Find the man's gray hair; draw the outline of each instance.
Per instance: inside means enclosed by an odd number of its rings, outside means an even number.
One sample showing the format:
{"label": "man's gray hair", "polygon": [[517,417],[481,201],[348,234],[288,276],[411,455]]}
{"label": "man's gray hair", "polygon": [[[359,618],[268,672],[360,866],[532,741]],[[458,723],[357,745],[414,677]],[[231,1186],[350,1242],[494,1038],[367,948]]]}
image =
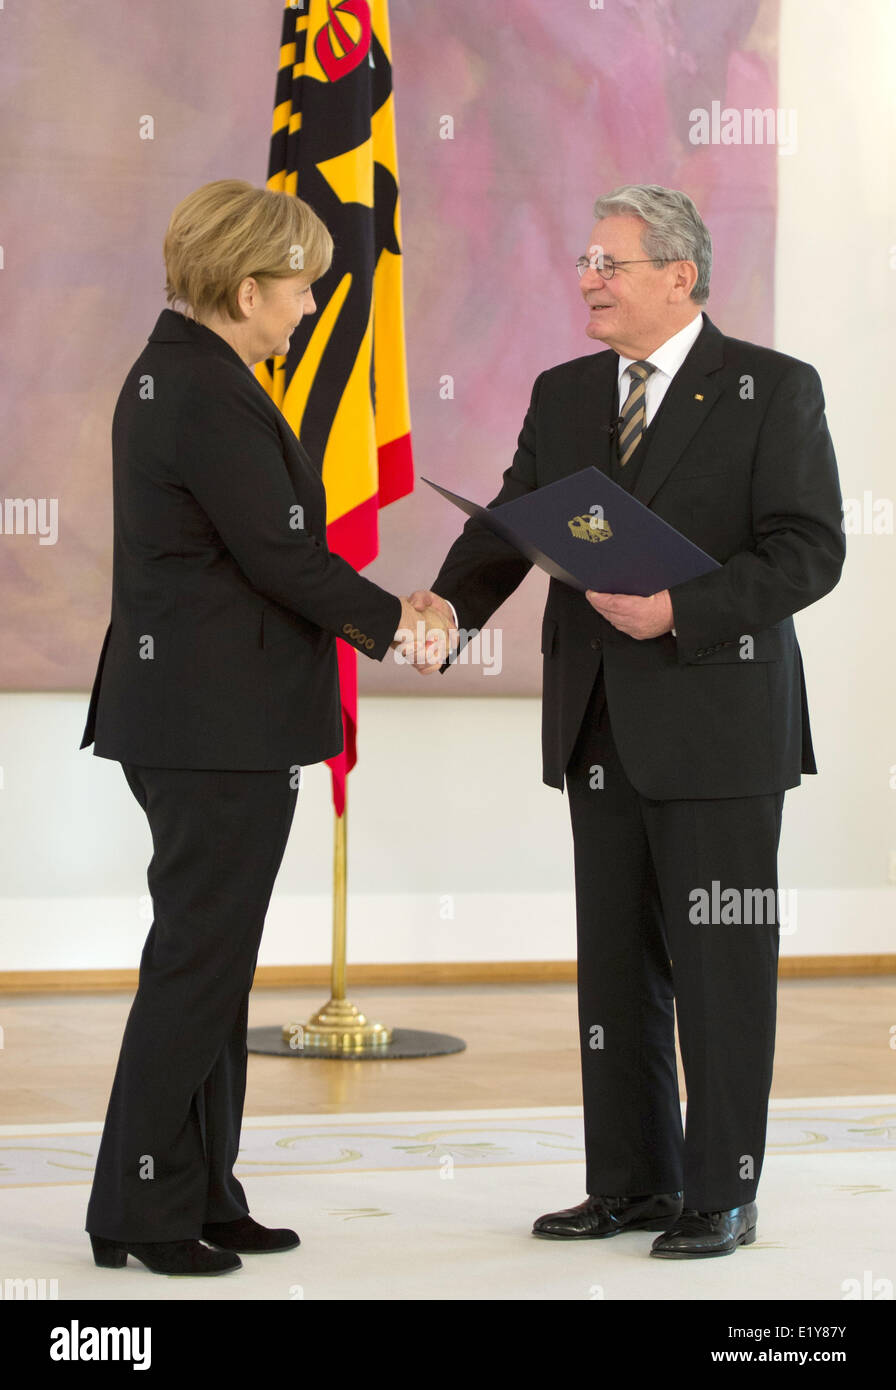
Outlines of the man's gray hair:
{"label": "man's gray hair", "polygon": [[694,262],[697,267],[697,279],[689,297],[697,303],[705,303],[708,298],[712,256],[712,247],[710,235],[691,198],[683,192],[656,185],[624,185],[595,201],[594,216],[597,221],[612,216],[636,216],[646,223],[641,236],[641,244],[646,256],[667,262],[685,260]]}

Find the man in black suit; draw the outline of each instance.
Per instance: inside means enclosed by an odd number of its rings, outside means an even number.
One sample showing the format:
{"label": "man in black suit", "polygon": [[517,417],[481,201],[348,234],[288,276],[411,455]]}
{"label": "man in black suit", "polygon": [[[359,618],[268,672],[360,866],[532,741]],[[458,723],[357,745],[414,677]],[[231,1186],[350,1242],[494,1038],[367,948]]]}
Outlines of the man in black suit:
{"label": "man in black suit", "polygon": [[[543,371],[535,382],[517,450],[493,507],[594,464],[722,564],[720,569],[647,598],[578,592],[552,579],[542,625],[544,782],[568,792],[574,841],[578,948],[578,997],[585,1122],[587,1199],[580,1205],[538,1218],[534,1234],[558,1238],[601,1238],[632,1229],[662,1230],[650,1253],[671,1258],[722,1255],[754,1240],[774,1048],[778,946],[777,855],[784,792],[815,771],[800,653],[791,616],[834,588],[844,561],[840,490],[819,377],[812,367],[784,354],[723,335],[700,308],[708,297],[712,242],[692,200],[678,191],[635,184],[597,201],[589,251],[576,265],[589,316],[586,333],[611,347]],[[472,518],[418,605],[436,601],[462,635],[481,628],[526,575],[530,562]],[[682,1132],[674,1046],[675,1007],[687,1090],[687,1126]]]}

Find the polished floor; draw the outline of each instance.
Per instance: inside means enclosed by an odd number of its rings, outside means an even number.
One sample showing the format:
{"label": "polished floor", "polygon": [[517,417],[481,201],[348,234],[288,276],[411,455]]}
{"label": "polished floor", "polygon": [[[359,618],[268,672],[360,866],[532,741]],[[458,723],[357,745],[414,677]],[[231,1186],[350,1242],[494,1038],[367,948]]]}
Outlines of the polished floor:
{"label": "polished floor", "polygon": [[[298,1055],[284,1058],[250,1055],[245,1115],[254,1116],[572,1106],[581,1104],[575,1013],[575,987],[570,984],[349,988],[349,994],[370,1017],[392,1026],[450,1033],[466,1039],[465,1052],[420,1060],[325,1061]],[[0,997],[0,1123],[66,1123],[103,1120],[131,994],[11,995]],[[788,981],[780,983],[776,1059],[772,1094],[774,1098],[884,1095],[896,1091],[896,1052],[891,1045],[896,1009],[896,979],[890,976]],[[251,997],[250,1027],[304,1021],[324,1000],[323,992],[255,989]]]}
{"label": "polished floor", "polygon": [[[94,1266],[84,1228],[85,1208],[109,1090],[131,994],[0,996],[0,1267],[12,1280],[40,1284],[39,1297],[64,1300],[593,1300],[827,1301],[855,1297],[891,1297],[896,1281],[894,1151],[896,1147],[896,1052],[890,1045],[896,1002],[892,977],[788,981],[780,985],[777,1055],[756,1242],[721,1261],[672,1262],[650,1259],[651,1232],[631,1232],[601,1243],[540,1241],[530,1234],[535,1216],[582,1200],[584,1175],[574,985],[371,987],[349,993],[368,1015],[390,1025],[458,1034],[468,1043],[460,1054],[417,1060],[332,1061],[250,1055],[247,1100],[237,1171],[258,1221],[298,1228],[303,1244],[283,1254],[244,1258],[242,1270],[213,1281],[161,1279],[132,1259],[119,1271]],[[324,1001],[319,991],[253,991],[249,1027],[301,1023]]]}

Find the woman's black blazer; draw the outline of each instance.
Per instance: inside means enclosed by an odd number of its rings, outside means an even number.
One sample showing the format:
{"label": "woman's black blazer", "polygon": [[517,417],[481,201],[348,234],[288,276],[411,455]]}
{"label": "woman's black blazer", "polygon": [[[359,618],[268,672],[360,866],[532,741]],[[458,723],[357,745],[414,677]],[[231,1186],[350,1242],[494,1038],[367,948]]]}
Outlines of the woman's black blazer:
{"label": "woman's black blazer", "polygon": [[123,384],[113,418],[114,541],[111,617],[101,653],[81,748],[93,743],[95,755],[150,766],[203,769],[272,770],[321,761],[340,752],[343,744],[335,637],[339,636],[372,659],[382,660],[400,623],[401,602],[326,548],[326,493],[318,470],[249,367],[218,333],[167,308]]}

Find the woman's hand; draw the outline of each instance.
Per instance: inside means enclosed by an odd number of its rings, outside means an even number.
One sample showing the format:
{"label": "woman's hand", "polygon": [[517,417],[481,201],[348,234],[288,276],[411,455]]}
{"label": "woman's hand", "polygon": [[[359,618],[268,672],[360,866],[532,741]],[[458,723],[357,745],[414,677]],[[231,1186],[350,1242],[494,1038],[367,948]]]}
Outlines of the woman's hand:
{"label": "woman's hand", "polygon": [[[450,611],[444,601],[418,590],[411,598],[403,597],[400,624],[391,645],[397,654],[396,659],[413,665],[422,674],[429,674],[439,670],[443,664],[457,634]],[[433,599],[432,603],[424,602],[425,597]]]}

